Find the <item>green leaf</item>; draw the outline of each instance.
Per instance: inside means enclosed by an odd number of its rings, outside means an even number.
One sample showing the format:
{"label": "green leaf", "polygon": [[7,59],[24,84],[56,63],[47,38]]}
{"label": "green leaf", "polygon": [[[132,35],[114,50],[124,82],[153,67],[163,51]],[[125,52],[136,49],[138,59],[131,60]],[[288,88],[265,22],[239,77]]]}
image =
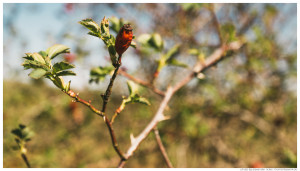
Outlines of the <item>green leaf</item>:
{"label": "green leaf", "polygon": [[109,35],[109,20],[104,17],[101,22],[100,24],[101,32],[102,33],[107,33],[105,34]]}
{"label": "green leaf", "polygon": [[179,49],[180,45],[178,44],[175,45],[168,51],[166,55],[164,55],[164,58],[167,60],[169,60],[173,58],[179,53]]}
{"label": "green leaf", "polygon": [[188,52],[190,55],[199,55],[199,53],[200,53],[198,49],[189,49]]}
{"label": "green leaf", "polygon": [[25,125],[21,124],[19,124],[19,128],[21,129],[25,129],[27,127]]}
{"label": "green leaf", "polygon": [[70,89],[70,87],[71,81],[69,81],[67,85],[66,85],[64,89],[66,91],[64,92],[68,92]]}
{"label": "green leaf", "polygon": [[26,55],[26,57],[22,57],[28,60],[34,60],[32,56],[32,53],[25,53]]}
{"label": "green leaf", "polygon": [[127,83],[129,91],[130,96],[135,96],[133,95],[137,94],[138,90],[138,85],[134,83],[134,82],[129,80],[128,82],[127,80]]}
{"label": "green leaf", "polygon": [[62,62],[56,63],[53,65],[53,72],[56,73],[60,71],[70,69],[75,68],[75,66],[67,62],[63,61]]}
{"label": "green leaf", "polygon": [[90,72],[90,76],[91,78],[89,82],[91,83],[94,82],[98,83],[100,79],[100,81],[101,81],[105,79],[106,75],[111,74],[114,69],[114,68],[115,67],[111,66],[100,67],[102,66],[93,68],[92,69]]}
{"label": "green leaf", "polygon": [[168,61],[168,64],[171,65],[181,67],[185,67],[183,68],[189,67],[187,65],[183,63],[178,61],[179,60],[173,59],[172,59]]}
{"label": "green leaf", "polygon": [[43,69],[47,71],[50,71],[50,68],[48,66],[41,63],[37,61],[31,60],[26,60],[22,63],[22,67],[23,65],[25,69],[31,69],[31,68],[35,69],[39,68]]}
{"label": "green leaf", "polygon": [[46,52],[50,58],[51,59],[55,58],[57,55],[64,53],[68,53],[70,52],[69,50],[70,48],[64,45],[58,44],[55,45],[47,49]]}
{"label": "green leaf", "polygon": [[48,54],[44,51],[40,51],[39,53],[45,60],[45,58]]}
{"label": "green leaf", "polygon": [[100,37],[98,36],[100,35],[94,32],[90,31],[89,33],[88,31],[88,34],[96,37]]}
{"label": "green leaf", "polygon": [[41,62],[39,63],[45,64],[45,61],[43,57],[38,53],[34,53],[33,52],[32,57],[35,61]]}
{"label": "green leaf", "polygon": [[109,47],[108,45],[108,50],[110,55],[110,59],[111,59],[113,65],[117,63],[117,59],[115,47],[114,45],[110,45]]}
{"label": "green leaf", "polygon": [[24,125],[20,124],[18,128],[12,130],[11,133],[15,135],[17,138],[15,139],[18,144],[21,145],[19,144],[23,142],[21,141],[25,141],[25,142],[30,140],[33,137],[34,133],[34,132],[29,129],[29,128]]}
{"label": "green leaf", "polygon": [[64,89],[65,87],[64,79],[60,76],[56,76],[58,77],[54,77],[54,79],[51,79],[56,86],[61,89]]}
{"label": "green leaf", "polygon": [[164,45],[162,37],[157,33],[153,33],[155,34],[152,34],[150,41],[149,39],[149,44],[155,49],[158,51],[161,51],[163,49],[163,45]]}
{"label": "green leaf", "polygon": [[38,79],[44,76],[44,75],[48,72],[43,69],[39,68],[38,68],[34,70],[28,75],[32,78],[37,79]]}
{"label": "green leaf", "polygon": [[22,138],[22,133],[20,129],[18,127],[17,129],[13,129],[11,132],[11,133],[20,138]]}
{"label": "green leaf", "polygon": [[149,101],[145,98],[143,97],[139,97],[136,102],[141,103],[147,105],[151,105]]}
{"label": "green leaf", "polygon": [[66,70],[68,71],[61,71],[56,73],[56,76],[76,76],[76,73],[72,72],[74,71],[70,71]]}
{"label": "green leaf", "polygon": [[130,45],[132,47],[136,49],[136,42],[134,41],[132,41]]}
{"label": "green leaf", "polygon": [[151,39],[151,35],[149,34],[144,34],[140,35],[137,39],[137,41],[143,45],[148,45],[149,40]]}
{"label": "green leaf", "polygon": [[79,21],[80,24],[84,26],[90,30],[95,34],[97,34],[100,30],[100,29],[99,25],[90,18],[86,19],[85,19],[81,21]]}

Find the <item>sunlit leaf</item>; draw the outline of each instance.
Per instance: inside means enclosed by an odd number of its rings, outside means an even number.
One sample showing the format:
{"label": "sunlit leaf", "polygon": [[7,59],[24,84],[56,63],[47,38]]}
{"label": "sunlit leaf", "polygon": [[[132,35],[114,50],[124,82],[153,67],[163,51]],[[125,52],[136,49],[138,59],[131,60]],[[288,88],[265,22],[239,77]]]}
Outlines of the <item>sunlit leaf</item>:
{"label": "sunlit leaf", "polygon": [[75,68],[75,66],[67,62],[63,61],[62,62],[56,63],[53,65],[53,72],[56,73],[60,71],[70,69]]}
{"label": "sunlit leaf", "polygon": [[98,83],[100,81],[104,80],[106,76],[106,75],[111,74],[114,69],[114,68],[115,67],[111,66],[100,67],[102,66],[93,68],[92,69],[90,72],[90,76],[91,78],[89,82],[91,83],[94,82]]}
{"label": "sunlit leaf", "polygon": [[33,52],[32,57],[35,61],[41,62],[39,63],[45,64],[45,61],[43,57],[38,53],[34,53]]}
{"label": "sunlit leaf", "polygon": [[128,80],[130,81],[127,81],[128,88],[130,96],[131,96],[135,95],[138,91],[138,85],[134,83],[135,82]]}
{"label": "sunlit leaf", "polygon": [[55,58],[57,55],[64,53],[68,53],[70,52],[69,50],[70,48],[64,45],[59,44],[55,44],[57,45],[52,46],[46,50],[46,52],[51,59]]}
{"label": "sunlit leaf", "polygon": [[31,60],[26,60],[22,63],[22,67],[23,65],[25,69],[29,69],[33,68],[34,69],[39,68],[43,69],[47,71],[50,71],[50,68],[48,66],[37,61]]}
{"label": "sunlit leaf", "polygon": [[44,76],[44,75],[48,72],[43,69],[39,68],[38,68],[34,70],[28,75],[32,78],[37,79],[38,79]]}
{"label": "sunlit leaf", "polygon": [[136,101],[136,102],[148,105],[151,105],[149,101],[147,99],[143,97],[139,97]]}
{"label": "sunlit leaf", "polygon": [[100,30],[100,29],[99,25],[90,18],[86,19],[85,19],[81,21],[79,21],[80,24],[84,26],[90,30],[94,33],[98,33]]}
{"label": "sunlit leaf", "polygon": [[137,41],[143,45],[147,45],[150,39],[151,39],[151,35],[149,34],[144,34],[140,35],[137,39]]}
{"label": "sunlit leaf", "polygon": [[152,35],[150,41],[149,39],[149,44],[154,48],[159,51],[161,51],[163,48],[164,43],[162,37],[159,35],[161,34],[155,33],[153,34]]}

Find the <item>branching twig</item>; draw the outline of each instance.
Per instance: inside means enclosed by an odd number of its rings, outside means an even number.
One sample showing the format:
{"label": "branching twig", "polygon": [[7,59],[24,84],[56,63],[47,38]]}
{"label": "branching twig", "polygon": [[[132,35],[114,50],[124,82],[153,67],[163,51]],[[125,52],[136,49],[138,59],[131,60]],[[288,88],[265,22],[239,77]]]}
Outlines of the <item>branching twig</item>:
{"label": "branching twig", "polygon": [[129,74],[123,70],[122,69],[118,72],[125,77],[126,77],[131,80],[138,84],[148,88],[150,89],[157,94],[161,96],[164,96],[165,94],[164,92],[160,90],[155,87],[150,83],[139,79]]}
{"label": "branching twig", "polygon": [[110,82],[108,86],[104,95],[102,95],[103,103],[102,109],[101,112],[103,112],[104,116],[104,120],[107,126],[108,127],[112,142],[113,146],[115,150],[118,154],[121,159],[122,160],[126,160],[126,159],[122,152],[119,148],[114,131],[111,123],[106,114],[105,115],[106,106],[108,102],[110,96],[114,81],[118,73],[118,71],[121,65],[122,64],[118,63],[110,80]]}
{"label": "branching twig", "polygon": [[[114,131],[112,127],[111,123],[108,118],[103,111],[105,110],[105,106],[104,105],[104,110],[100,111],[98,110],[90,104],[91,103],[84,100],[77,96],[79,95],[73,92],[75,91],[70,90],[66,93],[71,97],[74,98],[76,101],[81,103],[89,107],[93,112],[102,117],[103,117],[106,124],[109,130],[112,141],[113,146],[116,152],[117,152],[121,159],[125,159],[124,155],[123,154],[119,148],[115,137]],[[110,83],[108,89],[110,89],[109,91],[111,91],[112,85],[114,83]],[[116,76],[114,76],[114,79],[111,79],[111,81],[114,80]],[[108,93],[105,93],[110,95],[111,92]],[[116,71],[115,71],[116,74],[118,72]],[[108,92],[108,90],[106,91],[107,92]],[[117,70],[117,68],[115,69]],[[108,98],[107,99],[108,101]]]}
{"label": "branching twig", "polygon": [[[157,124],[159,122],[166,119],[166,118],[163,113],[163,112],[174,92],[172,87],[169,87],[163,100],[161,103],[159,108],[157,112],[151,121],[146,127],[136,138],[132,136],[131,137],[131,145],[127,151],[127,152],[125,155],[126,159],[127,159],[132,156],[133,152],[136,150],[139,145],[148,135],[151,131]],[[123,167],[125,163],[125,161],[124,160],[119,163],[119,167]]]}
{"label": "branching twig", "polygon": [[122,102],[122,103],[118,109],[117,108],[111,120],[111,124],[112,124],[117,116],[121,113],[124,108],[125,107],[121,107],[124,106],[124,102]]}
{"label": "branching twig", "polygon": [[[136,138],[132,136],[131,137],[131,145],[127,151],[125,155],[126,159],[130,158],[141,142],[147,137],[151,130],[153,130],[157,123],[167,118],[163,115],[163,112],[173,94],[183,86],[185,85],[193,78],[199,73],[205,69],[206,69],[215,64],[224,56],[223,54],[228,50],[238,50],[243,44],[242,42],[236,41],[237,42],[233,42],[228,45],[224,45],[221,47],[217,49],[206,59],[204,63],[202,62],[204,61],[200,61],[194,66],[194,71],[181,81],[174,86],[174,88],[170,87],[168,88],[163,100],[161,103],[159,108],[157,112],[151,121],[146,127]],[[123,167],[125,164],[125,160],[121,160],[119,164],[119,167]]]}
{"label": "branching twig", "polygon": [[167,165],[168,165],[169,168],[173,168],[173,166],[170,160],[169,159],[169,158],[162,142],[159,134],[159,129],[158,131],[157,125],[154,129],[154,131],[157,143],[162,154],[165,160]]}

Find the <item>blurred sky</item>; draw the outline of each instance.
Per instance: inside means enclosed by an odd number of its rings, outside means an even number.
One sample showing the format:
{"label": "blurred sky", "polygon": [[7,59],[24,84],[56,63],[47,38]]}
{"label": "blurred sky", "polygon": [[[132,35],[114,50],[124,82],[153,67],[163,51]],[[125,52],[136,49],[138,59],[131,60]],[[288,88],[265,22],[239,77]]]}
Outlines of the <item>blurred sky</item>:
{"label": "blurred sky", "polygon": [[[91,67],[104,66],[109,62],[103,57],[109,54],[104,50],[102,41],[94,37],[87,35],[88,30],[84,28],[77,22],[86,18],[93,18],[96,22],[100,22],[103,16],[111,17],[112,16],[121,17],[120,14],[123,14],[130,21],[134,20],[138,24],[139,28],[135,35],[143,33],[152,32],[148,26],[151,22],[151,14],[134,9],[130,4],[117,4],[118,10],[118,14],[105,5],[94,5],[82,4],[74,6],[63,4],[35,4],[29,3],[25,4],[5,3],[3,6],[3,15],[4,19],[3,38],[4,50],[3,54],[4,58],[4,70],[3,75],[4,79],[15,79],[23,82],[27,82],[31,79],[27,76],[30,70],[24,71],[22,65],[24,53],[31,52],[37,52],[41,50],[45,50],[54,44],[63,44],[69,46],[73,50],[81,37],[86,41],[83,48],[90,51],[90,53],[83,62],[75,62],[76,68],[74,71],[77,73],[77,77],[66,77],[65,81],[71,79],[74,86],[81,87],[88,85],[89,75],[89,71]],[[289,15],[288,20],[284,21],[284,26],[281,21],[276,24],[274,30],[280,30],[278,37],[279,41],[285,48],[286,52],[292,52],[296,50],[297,32],[297,4],[276,4],[280,11],[279,20],[284,20],[285,16]],[[134,69],[138,64],[132,48],[124,59],[123,63],[126,67]],[[63,38],[63,34],[67,33],[79,39],[73,39]],[[258,10],[262,7],[258,4],[254,4],[252,7]],[[251,38],[251,33],[249,33],[247,38]],[[95,15],[95,10],[98,13]],[[218,13],[216,15],[223,15]]]}

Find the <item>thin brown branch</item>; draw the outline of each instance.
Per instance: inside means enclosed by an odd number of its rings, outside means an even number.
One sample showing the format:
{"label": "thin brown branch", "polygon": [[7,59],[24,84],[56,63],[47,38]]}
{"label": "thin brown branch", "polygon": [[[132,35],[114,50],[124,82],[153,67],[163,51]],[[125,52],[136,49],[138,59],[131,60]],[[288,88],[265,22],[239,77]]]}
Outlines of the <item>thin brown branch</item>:
{"label": "thin brown branch", "polygon": [[31,168],[30,164],[27,158],[26,154],[22,153],[21,156],[24,161],[25,162],[27,167],[30,168]]}
{"label": "thin brown branch", "polygon": [[106,124],[110,134],[113,146],[115,150],[118,154],[121,159],[122,160],[126,160],[125,156],[124,156],[122,151],[120,149],[118,145],[114,131],[112,125],[110,121],[105,113],[106,108],[109,98],[111,94],[114,81],[118,73],[118,71],[121,65],[121,63],[119,63],[114,66],[116,67],[112,76],[110,80],[110,82],[106,90],[105,94],[102,95],[103,103],[101,112],[103,112],[104,116],[104,120]]}
{"label": "thin brown branch", "polygon": [[164,96],[165,94],[164,92],[160,90],[155,87],[149,82],[144,81],[133,76],[129,74],[128,73],[121,69],[119,72],[122,76],[126,77],[131,80],[138,84],[148,88],[150,89],[157,94],[161,96]]}
{"label": "thin brown branch", "polygon": [[124,99],[121,104],[118,108],[118,110],[117,108],[111,120],[111,125],[113,123],[115,119],[123,110],[125,106]]}
{"label": "thin brown branch", "polygon": [[165,161],[169,168],[173,168],[173,166],[170,160],[163,144],[160,137],[159,131],[157,127],[157,125],[154,129],[154,131],[157,143],[162,154],[165,160]]}
{"label": "thin brown branch", "polygon": [[224,43],[223,40],[221,32],[220,24],[219,24],[214,8],[214,4],[210,4],[209,8],[208,8],[211,13],[213,21],[214,26],[218,34],[219,41],[219,45],[222,45]]}
{"label": "thin brown branch", "polygon": [[257,17],[257,16],[258,15],[254,14],[249,17],[247,19],[244,23],[240,30],[238,31],[237,36],[239,36],[243,34],[248,30],[249,30],[249,29],[254,23]]}
{"label": "thin brown branch", "polygon": [[[75,99],[76,101],[81,103],[89,107],[93,112],[102,117],[103,117],[106,124],[109,130],[113,146],[116,152],[117,152],[121,159],[125,159],[124,155],[123,154],[119,148],[116,139],[113,128],[112,127],[111,123],[103,111],[104,111],[105,109],[101,111],[97,110],[94,106],[91,105],[91,103],[84,100],[79,97],[74,91],[70,90],[65,94],[67,94],[71,97]],[[112,85],[111,82],[110,85]],[[111,90],[111,87],[110,88]]]}
{"label": "thin brown branch", "polygon": [[91,103],[84,100],[79,97],[78,94],[77,95],[74,91],[70,90],[66,93],[66,94],[70,96],[71,98],[75,99],[76,102],[79,102],[85,105],[90,108],[93,112],[102,117],[104,116],[104,113],[99,110],[97,110],[93,105],[92,107]]}
{"label": "thin brown branch", "polygon": [[116,65],[116,67],[112,76],[110,80],[110,82],[106,90],[105,94],[102,95],[103,103],[101,112],[102,111],[104,114],[106,109],[106,108],[109,98],[111,94],[114,81],[118,73],[119,67],[120,69],[120,64]]}
{"label": "thin brown branch", "polygon": [[179,82],[174,86],[174,90],[175,92],[185,85],[194,78],[197,74],[210,67],[214,65],[224,57],[224,53],[229,50],[237,50],[244,44],[238,40],[227,45],[224,45],[217,49],[209,56],[204,60],[206,61],[200,61],[195,65],[193,70],[189,75]]}

